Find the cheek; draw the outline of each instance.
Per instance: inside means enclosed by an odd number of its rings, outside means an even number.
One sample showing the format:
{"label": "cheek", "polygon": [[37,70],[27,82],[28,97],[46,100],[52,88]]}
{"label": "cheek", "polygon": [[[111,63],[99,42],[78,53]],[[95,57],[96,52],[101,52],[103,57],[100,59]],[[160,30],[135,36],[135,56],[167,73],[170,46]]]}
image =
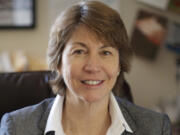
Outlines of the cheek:
{"label": "cheek", "polygon": [[119,70],[118,65],[117,67],[111,66],[107,69],[107,72],[110,78],[116,78],[118,76]]}
{"label": "cheek", "polygon": [[62,71],[63,77],[65,81],[66,84],[70,84],[73,83],[73,79],[78,77],[80,66],[79,68],[79,64],[77,64],[72,61],[71,62],[67,61],[68,62],[63,63],[62,67]]}
{"label": "cheek", "polygon": [[67,58],[65,56],[62,60],[61,70],[62,76],[64,80],[65,84],[68,84],[69,80],[70,82],[71,72],[71,65],[69,63]]}
{"label": "cheek", "polygon": [[106,72],[108,73],[111,78],[117,77],[120,71],[119,60],[120,59],[115,59],[110,62],[111,63],[106,64],[105,69],[106,67]]}

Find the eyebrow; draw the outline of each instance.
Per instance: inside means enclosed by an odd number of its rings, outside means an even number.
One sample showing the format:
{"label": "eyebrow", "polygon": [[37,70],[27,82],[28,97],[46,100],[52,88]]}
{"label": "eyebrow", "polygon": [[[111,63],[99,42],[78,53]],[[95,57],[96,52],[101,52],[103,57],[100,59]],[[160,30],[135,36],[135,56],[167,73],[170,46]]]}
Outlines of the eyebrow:
{"label": "eyebrow", "polygon": [[[87,48],[86,44],[81,42],[75,42],[72,44],[76,44],[81,46]],[[101,49],[110,47],[113,48],[112,46],[108,45],[104,45],[99,48]]]}
{"label": "eyebrow", "polygon": [[85,44],[81,42],[74,42],[73,45],[79,45],[83,47],[87,48],[86,44]]}

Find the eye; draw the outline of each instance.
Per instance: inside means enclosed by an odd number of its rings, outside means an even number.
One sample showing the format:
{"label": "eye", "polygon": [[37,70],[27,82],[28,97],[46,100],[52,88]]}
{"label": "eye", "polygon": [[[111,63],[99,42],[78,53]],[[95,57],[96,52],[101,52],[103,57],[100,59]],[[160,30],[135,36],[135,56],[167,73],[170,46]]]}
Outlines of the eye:
{"label": "eye", "polygon": [[74,51],[73,50],[73,54],[77,54],[78,55],[86,53],[85,52],[85,50],[79,49]]}
{"label": "eye", "polygon": [[109,51],[104,50],[103,52],[102,50],[102,54],[106,56],[111,55],[113,54]]}

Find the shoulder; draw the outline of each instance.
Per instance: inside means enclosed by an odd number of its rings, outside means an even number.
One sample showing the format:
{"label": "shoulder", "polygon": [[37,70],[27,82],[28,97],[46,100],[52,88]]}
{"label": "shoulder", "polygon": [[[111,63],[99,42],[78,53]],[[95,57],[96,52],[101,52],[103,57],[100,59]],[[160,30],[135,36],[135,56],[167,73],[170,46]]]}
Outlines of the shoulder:
{"label": "shoulder", "polygon": [[43,115],[44,112],[50,110],[50,107],[49,109],[47,108],[52,106],[51,105],[53,102],[54,98],[50,98],[46,99],[37,104],[30,106],[25,107],[21,109],[8,113],[8,115],[12,117],[14,120],[18,121],[30,119],[32,120],[34,118],[38,118],[42,115]]}
{"label": "shoulder", "polygon": [[130,114],[132,114],[136,116],[137,117],[148,116],[161,117],[162,115],[162,114],[151,110],[146,108],[141,107],[130,102],[126,100],[116,97],[116,99],[120,107],[120,108],[124,110],[124,109]]}
{"label": "shoulder", "polygon": [[[31,132],[35,130],[36,130],[36,128],[40,126],[41,121],[46,121],[52,105],[54,100],[54,98],[48,98],[50,99],[46,99],[39,103],[35,105],[29,106],[15,111],[8,113],[7,113],[2,117],[1,121],[0,130],[0,134],[5,135],[3,134],[7,134],[3,132],[15,132],[15,130],[18,134],[20,130],[23,134],[23,131],[29,132],[27,131]],[[8,133],[7,135],[9,135]],[[24,127],[26,128],[23,128]]]}
{"label": "shoulder", "polygon": [[[121,99],[117,97],[116,98],[116,99],[120,107],[122,112],[125,117],[125,119],[127,118],[131,118],[133,120],[137,127],[138,128],[144,129],[144,131],[153,132],[158,132],[163,134],[165,133],[168,135],[170,135],[171,129],[170,121],[168,116],[165,114],[160,113],[141,107],[136,105],[128,101]],[[169,132],[167,133],[165,132]]]}

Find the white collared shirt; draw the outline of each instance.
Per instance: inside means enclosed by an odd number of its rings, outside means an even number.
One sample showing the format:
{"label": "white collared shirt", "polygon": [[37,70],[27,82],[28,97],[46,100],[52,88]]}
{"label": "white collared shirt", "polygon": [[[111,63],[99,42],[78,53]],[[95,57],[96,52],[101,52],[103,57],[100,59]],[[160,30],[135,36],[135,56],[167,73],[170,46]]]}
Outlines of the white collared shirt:
{"label": "white collared shirt", "polygon": [[[110,108],[111,123],[110,127],[109,127],[107,132],[106,135],[118,135],[122,134],[125,130],[132,133],[132,131],[128,124],[127,123],[116,100],[113,94],[114,93],[111,93],[110,97],[109,110]],[[64,98],[64,96],[57,95],[54,102],[47,120],[46,126],[45,130],[44,135],[48,132],[51,131],[55,131],[55,135],[66,135],[63,130],[62,123],[62,113]]]}

